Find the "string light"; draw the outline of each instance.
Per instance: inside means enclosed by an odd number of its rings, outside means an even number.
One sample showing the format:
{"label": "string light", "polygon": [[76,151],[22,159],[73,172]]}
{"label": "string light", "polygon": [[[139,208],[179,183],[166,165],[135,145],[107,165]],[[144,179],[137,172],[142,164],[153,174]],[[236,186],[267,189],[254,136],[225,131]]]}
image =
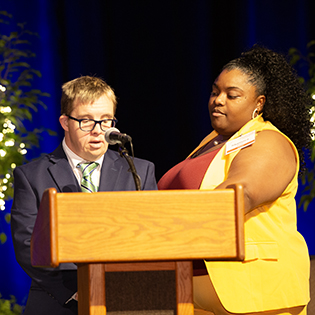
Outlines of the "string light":
{"label": "string light", "polygon": [[[5,196],[4,192],[8,189],[7,184],[9,184],[11,188],[13,183],[9,183],[9,178],[10,180],[11,176],[8,172],[2,180],[2,186],[0,186],[0,211],[4,211],[5,209],[5,202],[4,200]],[[16,128],[14,124],[8,119],[5,119],[5,121],[3,125],[4,129],[0,133],[0,141],[1,143],[4,139],[4,135],[10,133],[14,133],[15,128]],[[3,114],[11,113],[13,109],[9,106],[0,106],[0,113]],[[10,139],[6,141],[5,141],[4,145],[7,147],[12,147],[16,144],[15,143],[14,139]],[[8,152],[0,148],[0,157],[4,157],[7,153]],[[6,87],[0,84],[0,92],[4,92],[6,91]],[[13,169],[13,166],[16,167],[15,163],[12,163],[11,166]]]}
{"label": "string light", "polygon": [[[26,151],[28,150],[19,148],[18,151],[21,155],[24,155],[28,152]],[[0,154],[1,156],[1,151]]]}
{"label": "string light", "polygon": [[[315,106],[313,106],[310,110],[310,117],[311,115],[310,122],[312,123],[313,127],[311,130],[311,136],[312,140],[315,140]],[[312,96],[313,99],[315,99],[315,92]]]}
{"label": "string light", "polygon": [[16,128],[14,124],[8,119],[5,119],[5,124],[4,122],[3,127],[6,128],[2,130],[2,133],[5,134],[10,133],[14,133],[14,129]]}
{"label": "string light", "polygon": [[[7,171],[4,170],[4,174],[0,174],[0,211],[5,210],[5,200],[11,199],[13,192],[13,178],[12,174],[14,169],[24,160],[20,154],[24,156],[28,152],[26,148],[29,147],[23,143],[19,144],[24,136],[24,127],[23,120],[31,121],[32,114],[24,107],[21,112],[15,113],[20,104],[24,104],[26,108],[30,106],[26,103],[31,102],[31,107],[35,104],[41,103],[38,99],[42,94],[40,90],[30,89],[25,93],[23,86],[31,87],[31,77],[27,75],[28,73],[32,73],[33,69],[26,64],[21,64],[21,68],[26,72],[26,76],[19,75],[11,81],[11,77],[16,69],[10,67],[10,58],[13,59],[20,54],[21,50],[17,47],[8,60],[4,60],[3,64],[7,71],[5,75],[9,78],[1,80],[0,89],[0,161],[3,169],[7,168]],[[15,38],[5,38],[3,43],[9,46],[14,42]],[[37,144],[37,139],[34,137],[27,138],[27,134],[24,141]],[[21,57],[28,58],[32,55],[28,52]],[[21,127],[21,133],[16,132]],[[0,235],[2,238],[2,232],[0,226]],[[25,32],[23,31],[17,35],[21,35]],[[12,117],[12,121],[8,118]],[[8,89],[6,86],[8,83]],[[1,245],[2,239],[0,240]]]}
{"label": "string light", "polygon": [[5,146],[10,147],[14,146],[15,142],[13,139],[11,139],[5,142]]}
{"label": "string light", "polygon": [[5,106],[7,107],[0,107],[0,111],[2,114],[9,113],[12,111],[11,107],[9,106]]}
{"label": "string light", "polygon": [[0,199],[0,210],[3,211],[5,210],[5,201],[2,199]]}
{"label": "string light", "polygon": [[[5,193],[3,193],[7,190],[8,186],[7,186],[8,184],[11,188],[13,185],[12,183],[9,183],[9,178],[10,180],[11,176],[8,172],[2,180],[2,187],[0,184],[0,211],[4,211],[5,209]],[[1,182],[1,178],[0,180]]]}
{"label": "string light", "polygon": [[6,87],[0,84],[0,90],[1,92],[5,92],[6,91]]}

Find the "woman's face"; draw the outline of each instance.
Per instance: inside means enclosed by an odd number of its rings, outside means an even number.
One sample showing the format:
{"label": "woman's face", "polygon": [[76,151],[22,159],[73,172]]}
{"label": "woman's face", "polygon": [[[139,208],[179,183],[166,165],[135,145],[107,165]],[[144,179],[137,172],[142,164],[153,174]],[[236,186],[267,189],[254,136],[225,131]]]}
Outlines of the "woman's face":
{"label": "woman's face", "polygon": [[261,112],[266,97],[262,95],[258,96],[256,94],[256,88],[248,82],[248,76],[239,70],[235,69],[230,71],[224,70],[221,73],[215,81],[213,87],[208,106],[209,110],[212,127],[220,134],[227,138],[231,137],[236,132],[250,120],[251,120],[253,112],[256,108]]}

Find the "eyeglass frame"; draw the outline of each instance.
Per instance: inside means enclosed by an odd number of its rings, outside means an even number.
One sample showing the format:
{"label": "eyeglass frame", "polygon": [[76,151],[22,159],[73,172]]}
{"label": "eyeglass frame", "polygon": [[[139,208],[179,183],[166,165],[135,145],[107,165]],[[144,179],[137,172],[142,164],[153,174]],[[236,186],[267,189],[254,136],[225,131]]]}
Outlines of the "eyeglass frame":
{"label": "eyeglass frame", "polygon": [[[97,124],[99,124],[102,131],[105,132],[106,132],[107,128],[105,131],[102,127],[102,122],[105,121],[110,121],[112,122],[111,127],[106,127],[108,128],[115,127],[118,121],[116,118],[109,119],[111,118],[101,120],[87,119],[78,119],[73,117],[69,115],[65,115],[69,118],[78,122],[79,122],[79,126],[80,130],[84,131],[85,132],[90,132],[94,130]],[[84,120],[89,121],[93,121],[94,123],[94,125],[92,129],[90,130],[86,130],[82,129],[81,124],[82,120],[83,122]]]}

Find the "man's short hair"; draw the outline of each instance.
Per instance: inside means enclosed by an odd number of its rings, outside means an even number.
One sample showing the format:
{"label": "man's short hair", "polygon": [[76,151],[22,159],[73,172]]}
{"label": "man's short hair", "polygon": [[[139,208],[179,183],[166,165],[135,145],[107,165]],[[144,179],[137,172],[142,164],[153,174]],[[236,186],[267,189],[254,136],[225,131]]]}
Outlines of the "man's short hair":
{"label": "man's short hair", "polygon": [[113,90],[106,82],[99,78],[90,76],[81,76],[62,85],[61,110],[61,115],[70,115],[73,109],[74,104],[75,100],[82,104],[89,104],[94,102],[104,95],[106,95],[113,103],[114,114],[117,106],[117,102],[115,94]]}

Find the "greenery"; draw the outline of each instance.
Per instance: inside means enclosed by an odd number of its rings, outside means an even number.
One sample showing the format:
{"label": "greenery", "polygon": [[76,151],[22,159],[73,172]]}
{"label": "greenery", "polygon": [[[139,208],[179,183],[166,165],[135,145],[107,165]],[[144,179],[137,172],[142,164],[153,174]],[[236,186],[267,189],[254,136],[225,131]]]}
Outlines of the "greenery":
{"label": "greenery", "polygon": [[40,90],[32,88],[33,80],[38,77],[41,77],[41,73],[31,67],[29,60],[36,55],[29,49],[30,43],[30,39],[38,34],[29,31],[25,28],[25,24],[16,24],[12,25],[12,16],[4,11],[0,11],[0,25],[9,30],[7,35],[0,31],[0,216],[0,243],[6,242],[6,236],[1,227],[2,222],[10,223],[10,214],[4,212],[5,208],[5,201],[13,198],[13,171],[16,166],[23,164],[26,160],[25,155],[28,149],[39,145],[40,134],[44,131],[41,129],[27,130],[25,123],[31,122],[33,113],[37,111],[39,107],[45,108],[45,105],[40,98],[50,96]]}
{"label": "greenery", "polygon": [[0,314],[3,315],[17,315],[22,314],[23,308],[25,308],[21,306],[16,303],[16,300],[14,296],[13,297],[12,295],[10,300],[2,299],[0,293]]}
{"label": "greenery", "polygon": [[306,211],[310,203],[315,197],[315,169],[314,165],[315,157],[315,40],[311,40],[307,45],[307,54],[302,54],[299,50],[295,48],[291,48],[289,51],[290,60],[291,64],[295,67],[300,76],[299,79],[313,99],[314,103],[310,111],[310,119],[314,127],[311,131],[312,135],[312,139],[310,151],[310,158],[312,166],[307,168],[301,179],[304,187],[300,201],[299,207],[303,207],[304,211]]}
{"label": "greenery", "polygon": [[[31,67],[29,60],[36,55],[29,49],[30,43],[30,39],[38,35],[29,31],[25,28],[25,24],[12,24],[12,16],[4,11],[0,11],[0,25],[2,26],[0,32],[0,244],[6,243],[7,237],[2,224],[10,224],[10,213],[5,211],[5,201],[12,199],[13,195],[13,171],[16,166],[20,165],[26,161],[26,154],[28,149],[38,146],[41,133],[44,129],[36,129],[29,131],[30,127],[26,128],[25,123],[31,122],[33,113],[37,111],[39,107],[45,108],[45,105],[40,98],[50,96],[37,89],[32,88],[33,82],[35,78],[41,77],[41,73]],[[17,304],[14,295],[9,299],[3,299],[0,293],[0,314],[6,315],[21,314],[24,307]],[[3,30],[8,29],[7,35]],[[45,130],[51,134],[49,130]]]}

